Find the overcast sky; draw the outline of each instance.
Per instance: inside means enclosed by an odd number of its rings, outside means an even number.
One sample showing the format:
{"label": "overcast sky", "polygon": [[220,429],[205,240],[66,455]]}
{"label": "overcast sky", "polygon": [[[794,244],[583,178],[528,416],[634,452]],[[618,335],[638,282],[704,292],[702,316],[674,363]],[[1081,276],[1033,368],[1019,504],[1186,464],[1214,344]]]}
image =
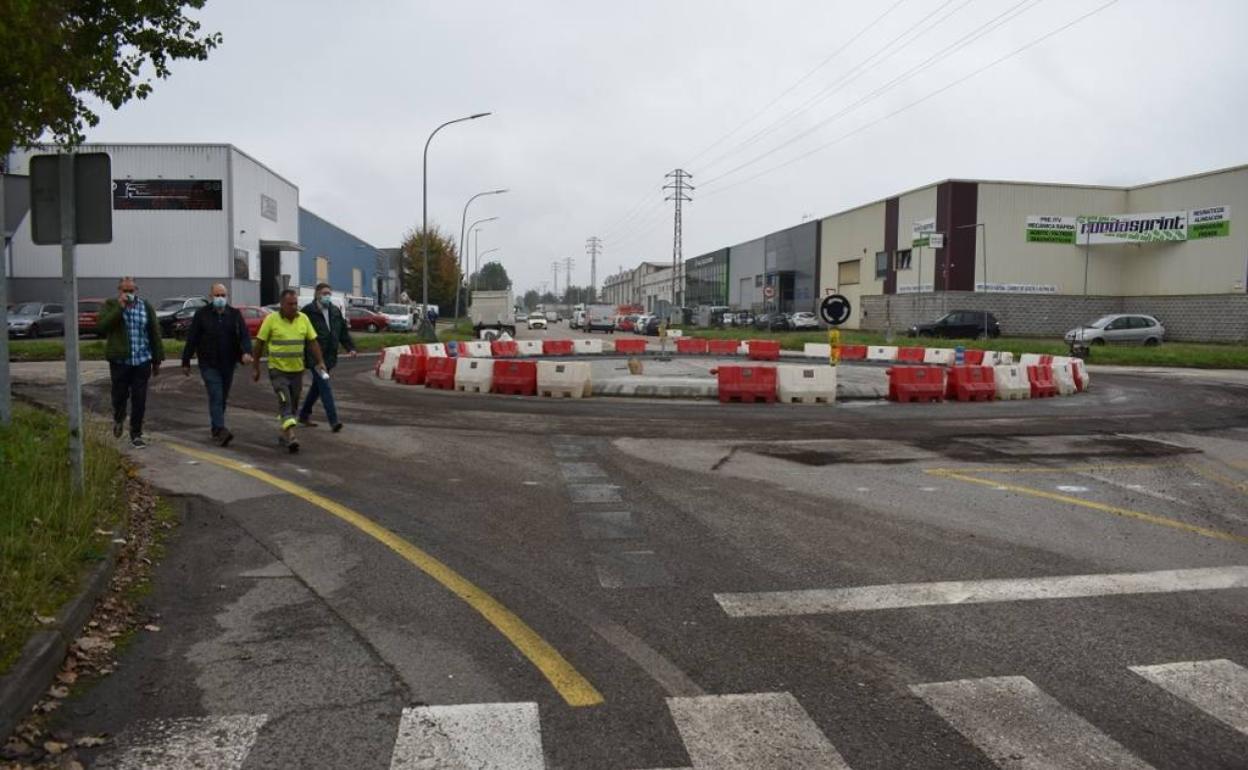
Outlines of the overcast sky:
{"label": "overcast sky", "polygon": [[[681,166],[692,173],[698,190],[684,212],[686,258],[948,177],[1129,184],[1248,163],[1248,53],[1243,45],[1248,3],[1236,0],[1116,0],[1075,0],[680,0],[479,2],[210,0],[198,17],[225,42],[206,62],[181,62],[148,100],[106,112],[89,141],[229,142],[298,184],[302,205],[378,246],[396,245],[405,230],[419,225],[421,152],[427,133],[443,121],[483,110],[495,115],[445,129],[430,148],[429,218],[458,238],[463,203],[477,191],[507,186],[511,193],[476,200],[468,218],[502,217],[482,228],[480,250],[496,248],[520,292],[551,280],[551,261],[574,256],[573,283],[589,283],[588,236],[604,238],[597,279],[644,259],[671,262],[672,204],[663,205],[663,174]],[[1090,17],[955,85],[962,78],[1090,13]]]}

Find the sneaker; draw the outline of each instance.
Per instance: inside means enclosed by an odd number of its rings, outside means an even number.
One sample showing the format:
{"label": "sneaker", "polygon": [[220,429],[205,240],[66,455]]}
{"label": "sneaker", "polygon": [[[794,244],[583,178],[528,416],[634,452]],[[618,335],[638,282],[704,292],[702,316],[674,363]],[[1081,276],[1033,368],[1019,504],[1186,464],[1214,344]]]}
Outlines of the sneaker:
{"label": "sneaker", "polygon": [[230,430],[222,428],[217,435],[217,440],[221,447],[227,447],[232,440],[233,435]]}
{"label": "sneaker", "polygon": [[287,448],[289,453],[293,454],[298,453],[300,445],[297,439],[292,439],[287,442]]}
{"label": "sneaker", "polygon": [[131,446],[136,449],[146,448],[148,444],[142,436],[136,436],[131,439]]}
{"label": "sneaker", "polygon": [[222,429],[213,427],[210,431],[212,439],[218,439],[221,433]]}
{"label": "sneaker", "polygon": [[343,422],[337,422],[332,425],[332,432],[336,433],[341,431],[343,427]]}
{"label": "sneaker", "polygon": [[298,424],[302,426],[310,428],[317,427],[318,423],[312,422],[310,418],[300,417],[298,419]]}
{"label": "sneaker", "polygon": [[115,420],[113,426],[113,433],[114,437],[120,439],[123,433],[124,427],[124,418],[121,420]]}

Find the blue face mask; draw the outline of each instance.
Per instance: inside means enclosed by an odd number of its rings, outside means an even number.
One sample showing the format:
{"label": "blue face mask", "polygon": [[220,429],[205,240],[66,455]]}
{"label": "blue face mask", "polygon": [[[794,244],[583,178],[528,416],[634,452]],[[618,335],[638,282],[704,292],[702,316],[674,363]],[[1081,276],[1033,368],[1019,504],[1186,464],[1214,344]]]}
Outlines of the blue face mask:
{"label": "blue face mask", "polygon": [[319,297],[320,303],[325,306],[331,305],[332,301],[332,295],[323,295]]}
{"label": "blue face mask", "polygon": [[213,296],[212,299],[212,304],[214,308],[220,309],[225,307],[227,303],[227,297],[221,296]]}

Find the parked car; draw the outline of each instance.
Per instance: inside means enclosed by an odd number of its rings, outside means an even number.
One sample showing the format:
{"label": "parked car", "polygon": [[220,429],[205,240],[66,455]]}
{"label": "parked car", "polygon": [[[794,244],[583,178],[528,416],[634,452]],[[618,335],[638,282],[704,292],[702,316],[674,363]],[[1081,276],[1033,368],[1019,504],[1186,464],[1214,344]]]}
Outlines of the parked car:
{"label": "parked car", "polygon": [[620,331],[630,332],[634,330],[634,326],[637,316],[635,315],[622,315],[617,318],[616,329]]}
{"label": "parked car", "polygon": [[1085,326],[1068,331],[1065,335],[1065,341],[1069,343],[1080,342],[1097,345],[1110,344],[1141,344],[1154,347],[1164,341],[1165,328],[1156,317],[1145,315],[1123,314],[1114,314],[1105,316]]}
{"label": "parked car", "polygon": [[201,309],[197,307],[183,307],[172,314],[159,318],[162,336],[167,337],[173,337],[177,339],[186,339],[194,315]]}
{"label": "parked car", "polygon": [[530,330],[537,329],[547,330],[548,325],[546,316],[540,313],[532,313],[527,320],[527,325]]}
{"label": "parked car", "polygon": [[639,334],[644,334],[646,326],[650,320],[650,319],[656,317],[652,314],[641,314],[634,317],[633,322],[633,332]]}
{"label": "parked car", "polygon": [[658,316],[647,316],[645,321],[639,333],[649,336],[659,336],[660,328],[664,323],[664,319]]}
{"label": "parked car", "polygon": [[[991,312],[958,310],[946,314],[931,323],[917,324],[908,329],[908,337],[935,337],[961,339],[982,339],[986,337],[996,338],[1001,335],[1000,324]],[[987,328],[985,331],[985,319],[987,319]]]}
{"label": "parked car", "polygon": [[153,304],[158,319],[162,320],[180,310],[188,308],[194,310],[209,304],[209,299],[202,297],[175,297],[163,299]]}
{"label": "parked car", "polygon": [[16,305],[8,316],[8,333],[10,337],[25,337],[36,338],[42,336],[61,336],[64,332],[64,323],[63,306],[57,303],[27,302]]}
{"label": "parked car", "polygon": [[816,330],[820,328],[820,324],[818,319],[812,312],[798,312],[790,315],[790,326],[795,330]]}
{"label": "parked car", "polygon": [[265,317],[273,312],[266,307],[252,306],[239,306],[237,308],[242,315],[249,333],[253,338],[257,335]]}
{"label": "parked car", "polygon": [[78,303],[78,326],[80,335],[97,335],[98,312],[106,300],[98,298],[90,298],[88,299],[80,299]]}
{"label": "parked car", "polygon": [[397,332],[407,332],[413,329],[413,315],[412,308],[408,305],[399,303],[385,304],[380,310],[380,314],[385,317],[389,330]]}
{"label": "parked car", "polygon": [[351,331],[366,331],[372,333],[383,331],[388,328],[388,321],[385,316],[368,309],[356,306],[348,308],[346,315]]}
{"label": "parked car", "polygon": [[753,323],[753,327],[758,330],[781,331],[786,331],[790,329],[787,315],[783,313],[765,313],[754,318]]}
{"label": "parked car", "polygon": [[744,311],[730,316],[732,326],[741,327],[746,327],[753,326],[755,322],[755,317],[752,312]]}

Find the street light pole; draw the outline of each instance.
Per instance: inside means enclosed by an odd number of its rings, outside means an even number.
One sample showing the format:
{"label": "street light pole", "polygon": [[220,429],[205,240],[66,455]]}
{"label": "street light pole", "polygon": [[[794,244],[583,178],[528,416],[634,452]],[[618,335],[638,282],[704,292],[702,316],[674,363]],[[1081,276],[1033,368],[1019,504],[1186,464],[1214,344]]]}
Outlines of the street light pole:
{"label": "street light pole", "polygon": [[[458,246],[459,256],[458,263],[461,276],[464,271],[464,267],[466,263],[465,244],[465,232],[466,214],[471,203],[478,198],[487,195],[503,194],[509,191],[507,188],[480,192],[469,198],[465,204],[461,218],[461,236]],[[454,318],[458,319],[460,307],[460,292],[457,287],[455,302]]]}
{"label": "street light pole", "polygon": [[428,137],[424,147],[422,163],[422,227],[421,231],[422,251],[422,318],[428,318],[429,259],[428,250],[427,195],[427,166],[428,150],[433,137],[442,129],[453,124],[473,120],[490,115],[490,112],[484,112],[445,122],[438,126]]}
{"label": "street light pole", "polygon": [[[467,229],[465,237],[467,239],[472,237],[473,233],[478,227],[480,225],[489,222],[498,220],[501,217],[495,216],[478,220],[471,224]],[[469,263],[465,254],[464,256],[464,264],[466,268],[471,263]],[[465,239],[465,248],[467,243]]]}
{"label": "street light pole", "polygon": [[481,256],[500,251],[500,247],[494,247],[483,252],[477,251],[475,255],[475,265],[473,279],[473,290],[476,290],[477,281],[479,280],[480,262]]}

